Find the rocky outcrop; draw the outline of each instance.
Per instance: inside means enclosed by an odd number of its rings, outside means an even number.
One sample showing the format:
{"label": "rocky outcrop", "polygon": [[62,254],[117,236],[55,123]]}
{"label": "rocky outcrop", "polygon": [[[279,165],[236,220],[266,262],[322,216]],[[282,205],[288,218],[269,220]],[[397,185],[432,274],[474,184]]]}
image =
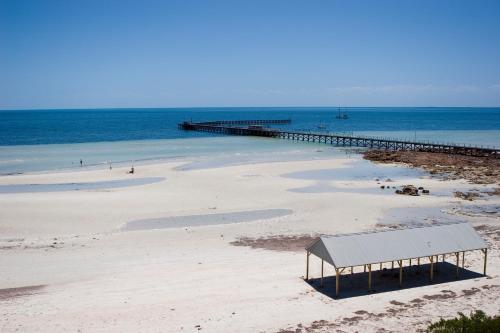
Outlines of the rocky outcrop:
{"label": "rocky outcrop", "polygon": [[458,155],[451,155],[443,153],[437,153],[410,151],[392,151],[370,150],[364,153],[364,158],[368,160],[383,163],[403,163],[415,167],[420,167],[434,175],[438,175],[444,179],[465,179],[472,183],[479,184],[500,184],[500,159],[485,157],[478,157]]}

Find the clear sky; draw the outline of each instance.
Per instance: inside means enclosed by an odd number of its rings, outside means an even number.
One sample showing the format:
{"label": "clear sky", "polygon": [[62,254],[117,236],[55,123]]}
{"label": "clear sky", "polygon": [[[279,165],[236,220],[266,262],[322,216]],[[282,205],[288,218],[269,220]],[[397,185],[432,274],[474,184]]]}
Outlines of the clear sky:
{"label": "clear sky", "polygon": [[419,1],[386,1],[246,0],[208,1],[100,0],[50,1],[0,0],[0,109],[29,108],[229,106],[500,106],[500,1]]}

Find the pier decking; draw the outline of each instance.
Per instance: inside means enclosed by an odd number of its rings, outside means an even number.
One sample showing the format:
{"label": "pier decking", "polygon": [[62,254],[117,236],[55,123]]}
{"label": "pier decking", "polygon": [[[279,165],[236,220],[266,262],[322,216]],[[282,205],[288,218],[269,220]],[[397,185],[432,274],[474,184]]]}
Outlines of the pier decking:
{"label": "pier decking", "polygon": [[295,131],[282,130],[264,127],[263,125],[274,124],[287,124],[291,123],[291,119],[283,119],[281,120],[243,120],[200,122],[190,122],[186,121],[178,125],[180,129],[198,131],[230,135],[253,136],[267,137],[309,142],[325,143],[336,146],[349,147],[362,147],[389,150],[406,150],[430,152],[435,152],[474,156],[483,156],[496,158],[500,158],[500,150],[496,148],[487,148],[478,146],[415,141],[348,135],[315,132]]}

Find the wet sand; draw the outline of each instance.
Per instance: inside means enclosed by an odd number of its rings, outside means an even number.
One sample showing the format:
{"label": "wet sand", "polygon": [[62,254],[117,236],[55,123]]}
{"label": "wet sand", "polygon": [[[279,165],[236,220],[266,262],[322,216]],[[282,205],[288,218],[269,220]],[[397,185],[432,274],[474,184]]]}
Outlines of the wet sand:
{"label": "wet sand", "polygon": [[320,235],[274,235],[272,236],[260,237],[256,238],[248,237],[240,237],[236,240],[230,243],[231,245],[238,246],[246,246],[250,247],[254,249],[263,249],[275,251],[286,251],[303,252],[305,247],[312,243]]}
{"label": "wet sand", "polygon": [[22,287],[10,288],[0,289],[0,301],[4,301],[9,300],[20,297],[30,296],[35,294],[40,291],[46,286],[43,285],[39,285],[35,286],[26,286]]}

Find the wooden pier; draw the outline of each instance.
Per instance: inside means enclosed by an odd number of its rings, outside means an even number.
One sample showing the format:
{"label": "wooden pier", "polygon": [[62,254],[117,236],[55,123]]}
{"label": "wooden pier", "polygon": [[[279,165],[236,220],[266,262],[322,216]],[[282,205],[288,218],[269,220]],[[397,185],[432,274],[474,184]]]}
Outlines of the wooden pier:
{"label": "wooden pier", "polygon": [[282,130],[264,127],[264,125],[273,124],[288,124],[292,122],[289,118],[282,120],[243,120],[200,122],[184,122],[179,125],[179,129],[230,135],[253,136],[267,137],[309,142],[323,143],[332,145],[346,147],[362,147],[387,150],[408,150],[430,152],[435,152],[473,156],[479,156],[496,158],[500,158],[500,150],[496,148],[489,148],[469,145],[449,144],[430,142],[425,142],[357,136],[326,133]]}

